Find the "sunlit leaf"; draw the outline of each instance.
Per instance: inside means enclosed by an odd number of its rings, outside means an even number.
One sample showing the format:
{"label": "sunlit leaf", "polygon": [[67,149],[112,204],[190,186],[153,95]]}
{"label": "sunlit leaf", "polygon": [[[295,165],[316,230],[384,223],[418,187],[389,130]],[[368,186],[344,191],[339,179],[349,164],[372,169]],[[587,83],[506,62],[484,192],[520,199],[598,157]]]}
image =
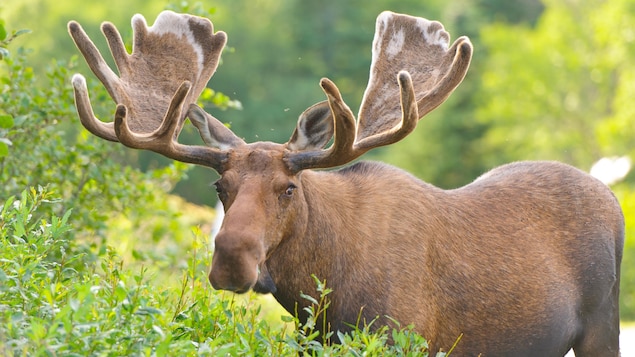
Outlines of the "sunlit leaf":
{"label": "sunlit leaf", "polygon": [[4,23],[2,22],[0,22],[0,41],[2,41],[6,39],[7,35],[6,28],[5,30]]}
{"label": "sunlit leaf", "polygon": [[0,142],[0,158],[3,157],[7,156],[9,152],[8,147],[8,146],[5,142],[1,141]]}
{"label": "sunlit leaf", "polygon": [[22,29],[14,32],[13,36],[16,37],[33,32],[29,29]]}
{"label": "sunlit leaf", "polygon": [[8,129],[14,126],[14,121],[12,116],[7,114],[0,114],[0,128],[7,129]]}

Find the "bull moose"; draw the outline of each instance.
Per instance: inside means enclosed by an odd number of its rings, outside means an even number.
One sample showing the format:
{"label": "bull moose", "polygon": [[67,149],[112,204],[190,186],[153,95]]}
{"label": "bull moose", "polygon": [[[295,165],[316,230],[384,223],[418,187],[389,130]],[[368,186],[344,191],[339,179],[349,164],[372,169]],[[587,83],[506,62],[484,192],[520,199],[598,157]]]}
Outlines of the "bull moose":
{"label": "bull moose", "polygon": [[[577,356],[618,356],[620,267],[624,235],[624,218],[616,198],[606,186],[579,169],[557,162],[515,162],[494,169],[462,188],[444,190],[434,187],[397,168],[381,163],[361,161],[336,170],[318,170],[346,165],[373,148],[397,142],[413,131],[419,119],[441,104],[462,81],[471,61],[472,45],[467,37],[459,37],[453,44],[440,22],[384,11],[377,18],[369,82],[356,120],[333,81],[325,78],[319,83],[327,98],[301,113],[288,143],[246,142],[195,103],[216,69],[226,40],[225,32],[214,32],[212,23],[206,18],[164,11],[150,28],[141,14],[133,16],[133,53],[128,53],[115,26],[107,21],[101,26],[119,73],[114,72],[78,23],[71,20],[68,31],[90,67],[117,104],[113,122],[100,122],[91,109],[85,78],[77,73],[72,80],[77,110],[83,125],[94,135],[132,148],[150,150],[179,161],[211,167],[221,175],[215,186],[226,214],[216,239],[209,280],[215,289],[244,292],[272,293],[285,310],[302,315],[307,302],[299,293],[316,293],[313,275],[325,280],[333,291],[326,319],[332,330],[346,331],[352,322],[375,320],[375,327],[396,321],[412,325],[430,341],[430,351],[446,350],[462,335],[453,354],[463,356],[563,356],[572,347]],[[205,145],[182,145],[177,139],[187,116],[197,128]]]}

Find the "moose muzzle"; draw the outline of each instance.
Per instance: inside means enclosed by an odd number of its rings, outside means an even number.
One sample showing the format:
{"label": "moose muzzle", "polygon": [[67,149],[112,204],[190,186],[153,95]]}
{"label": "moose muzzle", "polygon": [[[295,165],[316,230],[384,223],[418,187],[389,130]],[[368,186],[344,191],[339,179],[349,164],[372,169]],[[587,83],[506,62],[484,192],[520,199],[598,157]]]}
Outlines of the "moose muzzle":
{"label": "moose muzzle", "polygon": [[226,290],[238,293],[246,293],[257,283],[259,275],[259,266],[264,258],[264,250],[261,246],[260,240],[254,237],[232,234],[228,232],[221,230],[216,238],[215,248],[212,260],[212,266],[209,276],[209,280],[213,288],[219,290]]}

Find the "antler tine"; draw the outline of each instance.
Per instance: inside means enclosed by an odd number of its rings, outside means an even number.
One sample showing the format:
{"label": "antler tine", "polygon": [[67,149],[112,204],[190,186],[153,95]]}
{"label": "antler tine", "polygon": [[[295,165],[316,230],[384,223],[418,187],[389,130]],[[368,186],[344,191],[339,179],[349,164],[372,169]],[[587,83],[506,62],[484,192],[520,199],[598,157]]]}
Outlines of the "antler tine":
{"label": "antler tine", "polygon": [[327,150],[311,151],[296,151],[292,152],[287,155],[287,164],[291,171],[298,172],[304,169],[311,168],[325,168],[337,166],[344,164],[356,158],[361,154],[356,153],[353,147],[355,140],[355,129],[356,125],[353,113],[343,100],[339,90],[335,84],[327,78],[323,78],[320,82],[322,88],[327,97],[330,110],[333,115],[334,127],[333,135],[334,139],[333,143]]}
{"label": "antler tine", "polygon": [[472,47],[471,43],[467,37],[463,36],[456,40],[452,47],[448,50],[448,54],[454,53],[454,57],[447,56],[446,61],[451,60],[450,68],[442,79],[417,102],[420,117],[425,115],[440,105],[450,96],[453,91],[463,80],[468,70],[472,54]]}
{"label": "antler tine", "polygon": [[[105,37],[116,66],[121,76],[125,77],[130,75],[129,60],[128,62],[129,55],[120,34],[114,25],[109,22],[103,22],[101,28],[101,30]],[[133,17],[133,22],[135,37],[134,43],[141,41],[140,37],[146,33],[145,28],[145,20],[135,22]],[[113,91],[115,96],[121,91]],[[135,26],[136,23],[142,23],[142,26]],[[114,94],[109,91],[111,96]]]}
{"label": "antler tine", "polygon": [[121,92],[120,87],[121,85],[118,77],[107,64],[106,62],[97,48],[85,32],[79,23],[75,21],[70,21],[68,24],[68,31],[73,40],[85,59],[89,67],[98,78],[104,85],[109,93],[115,100],[119,99],[117,94]]}
{"label": "antler tine", "polygon": [[335,125],[333,144],[327,150],[315,151],[299,151],[288,155],[288,166],[293,171],[298,171],[309,168],[326,168],[342,165],[355,159],[374,147],[386,145],[400,140],[414,130],[418,119],[417,108],[412,81],[408,73],[404,71],[399,73],[399,81],[401,89],[401,99],[404,115],[401,126],[393,128],[389,135],[377,135],[366,138],[360,142],[356,142],[355,132],[356,126],[354,115],[343,100],[338,88],[333,82],[326,78],[322,79],[320,83],[327,97]]}
{"label": "antler tine", "polygon": [[356,150],[364,153],[372,148],[391,144],[400,141],[414,130],[419,119],[423,115],[419,113],[414,87],[412,79],[407,71],[401,71],[398,75],[398,80],[400,91],[400,98],[402,118],[399,124],[388,130],[380,133],[369,136],[357,141],[355,145]]}
{"label": "antler tine", "polygon": [[127,111],[126,106],[118,104],[115,116],[114,126],[117,137],[121,143],[129,147],[137,149],[146,149],[161,153],[169,157],[171,148],[180,133],[180,129],[178,124],[184,101],[191,87],[191,83],[184,81],[177,90],[173,98],[160,126],[154,132],[136,134],[130,130],[126,115]]}
{"label": "antler tine", "polygon": [[[80,24],[74,21],[70,21],[68,25],[68,31],[93,72],[104,85],[111,96],[115,98],[120,91],[114,88],[120,86],[119,79],[106,63],[100,52],[84,31]],[[75,100],[78,113],[81,122],[90,132],[99,137],[111,141],[119,141],[116,137],[112,123],[103,123],[96,118],[93,112],[89,97],[85,79],[82,75],[77,74],[72,77]]]}
{"label": "antler tine", "polygon": [[106,123],[102,122],[96,118],[93,112],[89,97],[85,78],[79,74],[75,74],[72,78],[72,82],[74,90],[74,95],[76,106],[80,120],[83,126],[93,134],[103,139],[116,142],[119,141],[115,133],[113,123]]}

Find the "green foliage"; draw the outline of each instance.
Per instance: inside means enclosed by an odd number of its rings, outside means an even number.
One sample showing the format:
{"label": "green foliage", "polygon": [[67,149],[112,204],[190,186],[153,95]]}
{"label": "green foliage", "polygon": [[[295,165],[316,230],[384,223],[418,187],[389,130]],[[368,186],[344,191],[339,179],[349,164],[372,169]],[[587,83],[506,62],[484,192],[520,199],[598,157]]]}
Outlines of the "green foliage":
{"label": "green foliage", "polygon": [[615,192],[621,204],[626,220],[626,235],[621,273],[620,298],[620,316],[625,321],[635,321],[635,227],[635,220],[631,219],[635,216],[635,190],[625,185],[616,187]]}
{"label": "green foliage", "polygon": [[490,163],[522,159],[558,159],[586,169],[603,156],[633,154],[632,139],[635,135],[632,123],[632,102],[633,88],[632,79],[635,68],[631,60],[635,53],[631,24],[635,21],[635,9],[631,1],[597,1],[575,2],[553,0],[546,2],[547,8],[535,28],[497,24],[486,27],[481,34],[489,55],[487,66],[482,76],[483,88],[479,95],[482,104],[477,111],[478,119],[490,128],[481,141],[482,152]]}
{"label": "green foliage", "polygon": [[[57,202],[53,194],[43,188],[23,191],[20,196],[7,199],[0,210],[0,334],[0,355],[132,356],[149,355],[161,356],[274,355],[278,356],[381,355],[426,356],[427,342],[409,328],[389,331],[386,327],[372,333],[367,326],[350,334],[339,334],[342,345],[324,345],[316,341],[318,334],[314,329],[327,306],[326,297],[330,291],[318,280],[319,300],[306,296],[314,305],[308,308],[310,319],[304,326],[295,319],[285,316],[287,322],[295,322],[298,333],[289,330],[289,324],[269,322],[261,316],[262,305],[252,295],[243,301],[232,294],[211,291],[205,278],[204,268],[212,253],[199,244],[206,239],[197,233],[191,247],[192,251],[182,276],[176,284],[167,284],[165,279],[154,277],[149,269],[143,266],[136,269],[127,268],[119,255],[112,249],[95,261],[81,251],[73,239],[75,233],[69,223],[72,214],[69,210],[60,218],[49,213],[45,206]],[[395,344],[388,343],[389,335]]]}
{"label": "green foliage", "polygon": [[[325,283],[314,276],[313,277],[319,297],[315,297],[305,294],[301,294],[302,298],[310,302],[310,306],[303,308],[308,315],[307,321],[301,325],[297,319],[289,318],[285,320],[294,322],[296,327],[296,333],[286,340],[289,346],[300,354],[306,356],[367,356],[428,356],[428,342],[414,331],[414,326],[410,325],[405,328],[401,328],[398,321],[394,321],[395,329],[387,326],[373,327],[373,322],[361,325],[359,320],[350,333],[343,333],[339,331],[331,331],[326,321],[330,301],[328,296],[332,291]],[[339,344],[330,344],[333,334],[337,334]],[[450,354],[451,351],[447,353],[437,353],[436,357],[442,357]],[[317,328],[326,332],[321,336]]]}
{"label": "green foliage", "polygon": [[5,57],[9,56],[9,51],[7,47],[15,38],[30,32],[30,30],[24,29],[18,30],[14,30],[9,33],[6,28],[5,21],[2,19],[0,19],[0,61]]}
{"label": "green foliage", "polygon": [[321,338],[325,341],[330,341],[333,333],[327,323],[327,318],[326,311],[330,305],[330,301],[328,295],[333,291],[327,287],[325,281],[321,281],[314,275],[311,276],[316,284],[316,290],[320,296],[319,295],[319,300],[309,295],[300,292],[300,297],[312,303],[304,309],[308,317],[307,321],[303,326],[296,322],[296,327],[299,332],[300,340],[308,341],[305,345],[310,346],[319,333],[316,329],[319,328],[325,333]]}
{"label": "green foliage", "polygon": [[[3,111],[0,106],[0,159],[1,159],[9,154],[9,148],[12,144],[11,140],[7,138],[8,132],[14,125],[14,118],[9,114]],[[12,31],[10,35],[6,30],[4,20],[0,19],[0,61],[11,55],[8,49],[8,45],[17,37],[30,31],[26,30]],[[1,83],[7,84],[3,77],[0,77]]]}
{"label": "green foliage", "polygon": [[166,9],[179,13],[186,13],[190,14],[209,18],[213,16],[216,12],[216,7],[203,5],[203,3],[199,1],[192,3],[187,1],[173,0],[168,4],[167,3]]}
{"label": "green foliage", "polygon": [[0,250],[3,254],[0,262],[0,355],[147,355],[214,355],[221,351],[267,351],[255,337],[242,340],[237,337],[257,321],[257,310],[239,304],[218,294],[209,293],[204,275],[198,270],[201,261],[209,258],[209,251],[192,255],[180,285],[163,287],[151,283],[147,268],[142,267],[136,272],[125,268],[119,256],[112,249],[98,261],[93,261],[79,251],[72,239],[71,227],[68,223],[72,211],[67,211],[61,219],[51,215],[42,206],[51,200],[51,193],[43,189],[22,192],[20,199],[10,198],[4,203],[0,216]]}

